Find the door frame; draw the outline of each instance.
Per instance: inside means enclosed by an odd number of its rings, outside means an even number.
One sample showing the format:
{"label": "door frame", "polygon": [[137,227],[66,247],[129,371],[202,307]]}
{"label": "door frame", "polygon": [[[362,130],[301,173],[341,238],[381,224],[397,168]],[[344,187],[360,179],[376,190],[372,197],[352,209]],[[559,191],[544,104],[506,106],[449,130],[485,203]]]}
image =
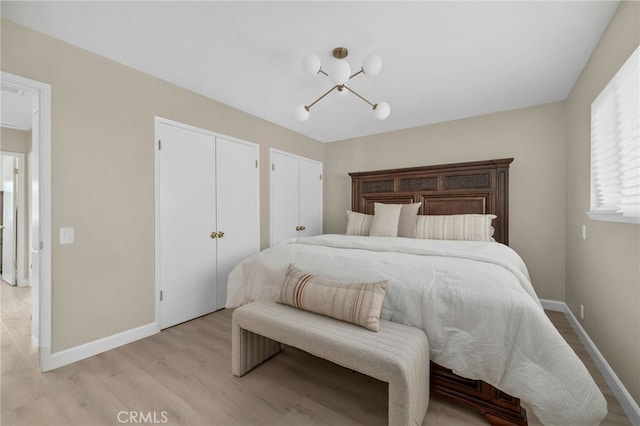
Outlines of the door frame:
{"label": "door frame", "polygon": [[39,114],[39,122],[34,124],[39,127],[38,139],[33,141],[32,151],[37,151],[39,155],[39,166],[37,170],[32,170],[32,176],[37,177],[39,188],[39,239],[39,255],[40,259],[38,271],[32,271],[32,275],[38,273],[39,288],[37,292],[37,300],[33,300],[32,306],[37,308],[32,311],[33,320],[32,324],[37,326],[37,333],[38,356],[39,366],[42,371],[47,371],[57,367],[52,355],[51,328],[52,308],[51,303],[52,297],[51,272],[52,246],[51,201],[52,197],[51,190],[51,85],[5,72],[0,70],[0,80],[4,83],[29,92],[36,95]]}

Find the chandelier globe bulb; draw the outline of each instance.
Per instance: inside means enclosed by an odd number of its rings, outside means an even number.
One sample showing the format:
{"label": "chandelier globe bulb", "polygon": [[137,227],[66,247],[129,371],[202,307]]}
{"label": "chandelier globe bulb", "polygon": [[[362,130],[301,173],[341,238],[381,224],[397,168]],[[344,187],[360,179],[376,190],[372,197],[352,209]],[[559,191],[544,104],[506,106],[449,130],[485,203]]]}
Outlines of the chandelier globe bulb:
{"label": "chandelier globe bulb", "polygon": [[310,113],[307,109],[305,105],[301,104],[296,107],[295,112],[295,116],[298,121],[302,122],[307,121],[310,115]]}
{"label": "chandelier globe bulb", "polygon": [[388,103],[384,102],[379,102],[374,109],[374,117],[379,120],[384,120],[389,117],[390,113],[390,107]]}
{"label": "chandelier globe bulb", "polygon": [[329,62],[327,71],[329,79],[333,84],[338,85],[342,85],[346,83],[349,79],[351,74],[351,69],[348,62],[344,60],[340,59],[333,59]]}
{"label": "chandelier globe bulb", "polygon": [[321,67],[321,62],[319,57],[315,54],[311,53],[304,56],[302,61],[302,65],[304,72],[310,75],[313,75],[318,73]]}
{"label": "chandelier globe bulb", "polygon": [[370,76],[374,76],[378,74],[381,70],[382,66],[382,62],[381,58],[377,55],[368,55],[363,62],[362,68],[365,74]]}

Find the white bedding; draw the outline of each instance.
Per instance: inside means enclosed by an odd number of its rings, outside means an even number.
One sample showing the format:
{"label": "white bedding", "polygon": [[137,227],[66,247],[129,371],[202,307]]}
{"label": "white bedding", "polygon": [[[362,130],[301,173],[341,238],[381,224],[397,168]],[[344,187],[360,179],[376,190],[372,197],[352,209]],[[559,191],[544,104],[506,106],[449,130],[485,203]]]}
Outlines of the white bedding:
{"label": "white bedding", "polygon": [[402,238],[323,235],[315,237],[300,238],[266,250],[239,263],[229,275],[226,307],[232,308],[260,299],[276,299],[289,262],[310,273],[342,281],[389,280],[381,317],[423,329],[429,337],[432,360],[464,377],[483,380],[529,404],[540,420],[547,425],[597,425],[606,415],[606,401],[585,367],[546,316],[534,291],[524,262],[513,250],[502,244],[491,242],[424,240]]}

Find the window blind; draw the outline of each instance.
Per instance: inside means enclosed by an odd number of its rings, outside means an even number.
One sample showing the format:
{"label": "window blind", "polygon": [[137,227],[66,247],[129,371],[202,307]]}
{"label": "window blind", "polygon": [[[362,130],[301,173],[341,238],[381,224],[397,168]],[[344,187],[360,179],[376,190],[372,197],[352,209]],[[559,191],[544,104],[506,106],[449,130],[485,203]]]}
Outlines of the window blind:
{"label": "window blind", "polygon": [[640,46],[634,52],[594,101],[591,108],[591,211],[588,216],[593,219],[616,220],[640,223]]}

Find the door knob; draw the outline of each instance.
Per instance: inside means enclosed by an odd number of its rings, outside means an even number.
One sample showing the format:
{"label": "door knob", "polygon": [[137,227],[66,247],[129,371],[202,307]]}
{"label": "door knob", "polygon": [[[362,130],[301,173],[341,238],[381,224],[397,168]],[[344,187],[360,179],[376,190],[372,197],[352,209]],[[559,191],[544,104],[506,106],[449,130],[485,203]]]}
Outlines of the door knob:
{"label": "door knob", "polygon": [[296,231],[300,231],[300,226],[296,226]]}
{"label": "door knob", "polygon": [[217,237],[219,238],[222,238],[224,236],[224,232],[221,231],[217,233]]}
{"label": "door knob", "polygon": [[300,229],[299,230],[303,231],[307,228],[305,226],[301,226],[299,227]]}
{"label": "door knob", "polygon": [[210,236],[213,240],[214,239],[218,236],[217,235],[216,231],[212,231],[210,234]]}

